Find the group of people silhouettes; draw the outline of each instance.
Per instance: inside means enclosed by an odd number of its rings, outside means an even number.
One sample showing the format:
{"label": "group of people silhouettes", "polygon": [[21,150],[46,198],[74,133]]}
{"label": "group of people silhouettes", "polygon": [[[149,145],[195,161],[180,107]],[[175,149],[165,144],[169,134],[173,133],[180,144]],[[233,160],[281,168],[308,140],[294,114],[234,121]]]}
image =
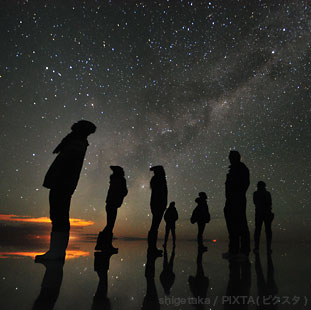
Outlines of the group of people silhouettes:
{"label": "group of people silhouettes", "polygon": [[[50,248],[45,254],[36,256],[36,261],[64,259],[68,243],[70,226],[69,213],[71,197],[77,186],[88,144],[87,137],[96,131],[96,127],[92,122],[81,120],[71,126],[71,132],[61,142],[52,153],[58,154],[45,176],[43,186],[49,189],[50,217],[52,224],[52,228],[50,240]],[[232,150],[229,155],[230,167],[226,178],[225,189],[226,201],[224,209],[224,213],[229,236],[229,247],[228,252],[223,254],[223,258],[242,260],[248,257],[250,250],[250,235],[246,215],[246,192],[250,184],[249,171],[245,164],[241,162],[239,152]],[[152,221],[148,236],[148,257],[162,256],[163,251],[157,248],[158,230],[163,217],[166,223],[165,235],[163,247],[166,248],[169,234],[171,231],[174,249],[176,244],[175,224],[178,219],[178,214],[174,201],[170,203],[168,209],[168,191],[164,167],[159,165],[149,168],[154,174],[150,181],[151,195],[150,205],[152,216]],[[112,245],[114,225],[117,217],[117,212],[128,192],[123,168],[118,166],[110,166],[112,172],[106,202],[107,223],[105,228],[98,235],[95,250],[111,254],[116,254],[119,250]],[[265,225],[267,244],[267,253],[271,255],[271,247],[272,235],[271,224],[273,219],[271,194],[266,190],[266,184],[260,180],[257,185],[258,189],[252,197],[256,208],[255,221],[255,245],[254,252],[258,255],[261,229],[263,222]],[[195,200],[196,204],[190,220],[192,224],[197,223],[198,227],[197,241],[199,250],[204,251],[208,250],[203,243],[203,235],[206,224],[210,222],[211,217],[209,212],[206,192],[200,192]]]}

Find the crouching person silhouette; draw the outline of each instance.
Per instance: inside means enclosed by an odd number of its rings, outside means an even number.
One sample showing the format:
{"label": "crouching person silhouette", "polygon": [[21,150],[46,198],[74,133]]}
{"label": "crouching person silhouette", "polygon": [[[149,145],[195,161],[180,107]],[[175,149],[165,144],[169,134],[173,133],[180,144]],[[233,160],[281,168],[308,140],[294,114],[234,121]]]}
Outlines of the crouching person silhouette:
{"label": "crouching person silhouette", "polygon": [[206,223],[210,223],[210,215],[207,203],[207,196],[205,192],[199,192],[199,197],[194,200],[197,204],[197,205],[193,212],[190,220],[192,224],[197,223],[198,227],[198,233],[197,240],[199,249],[205,251],[207,250],[207,248],[203,243],[203,234],[205,229]]}
{"label": "crouching person silhouette", "polygon": [[178,219],[178,213],[175,206],[175,201],[171,202],[164,215],[164,219],[166,223],[165,238],[164,242],[163,247],[166,248],[168,239],[169,233],[171,230],[173,242],[173,246],[175,249],[176,243],[175,223]]}
{"label": "crouching person silhouette", "polygon": [[117,215],[117,210],[122,204],[124,199],[128,192],[123,168],[119,166],[109,166],[113,172],[110,176],[110,184],[106,200],[106,204],[107,222],[106,226],[103,231],[99,233],[95,250],[108,251],[106,252],[117,253],[118,249],[113,247],[112,243],[113,235],[113,230]]}
{"label": "crouching person silhouette", "polygon": [[52,153],[58,154],[54,161],[47,172],[44,181],[43,186],[50,189],[49,197],[50,211],[50,217],[52,224],[52,230],[50,240],[50,248],[45,254],[36,256],[35,261],[46,260],[64,259],[69,238],[70,223],[69,220],[69,213],[71,197],[75,190],[78,183],[79,178],[88,144],[87,137],[96,131],[96,126],[92,123],[85,120],[81,120],[71,126],[72,132],[65,137]]}

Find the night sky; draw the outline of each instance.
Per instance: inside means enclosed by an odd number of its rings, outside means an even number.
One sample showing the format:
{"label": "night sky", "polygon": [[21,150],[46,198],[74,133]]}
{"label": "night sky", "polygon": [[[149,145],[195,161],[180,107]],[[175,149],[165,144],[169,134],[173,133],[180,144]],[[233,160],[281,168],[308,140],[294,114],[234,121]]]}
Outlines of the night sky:
{"label": "night sky", "polygon": [[189,220],[199,191],[206,191],[212,219],[205,237],[214,237],[225,231],[223,213],[224,201],[224,184],[229,163],[228,156],[230,149],[237,149],[250,170],[251,184],[248,193],[248,218],[252,226],[254,212],[252,194],[259,180],[265,181],[272,195],[275,218],[274,229],[280,232],[287,231],[294,232],[297,226],[302,232],[307,232],[311,223],[310,201],[311,165],[311,107],[310,103],[311,59],[311,15],[308,1],[293,0],[175,1],[30,1],[1,1],[1,47],[0,51],[1,121],[0,141],[1,145],[0,213],[41,217],[48,216],[48,190],[42,187],[44,175],[56,156],[51,153],[64,136],[69,133],[72,124],[81,119],[92,121],[97,125],[97,132],[91,136],[79,184],[72,200],[70,216],[95,222],[89,231],[96,232],[105,225],[105,200],[109,183],[110,165],[121,165],[125,171],[129,192],[119,212],[115,232],[117,236],[145,237],[150,224],[150,165],[163,165],[166,171],[170,202],[174,200],[179,213],[178,235],[188,238],[195,230]]}

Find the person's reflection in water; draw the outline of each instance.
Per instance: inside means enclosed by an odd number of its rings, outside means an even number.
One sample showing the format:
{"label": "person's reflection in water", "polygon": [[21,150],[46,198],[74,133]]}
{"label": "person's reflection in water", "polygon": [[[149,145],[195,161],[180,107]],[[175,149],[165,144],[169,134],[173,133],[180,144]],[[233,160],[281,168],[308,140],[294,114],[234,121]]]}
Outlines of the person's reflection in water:
{"label": "person's reflection in water", "polygon": [[111,309],[110,301],[108,297],[107,298],[108,288],[108,272],[110,263],[110,259],[112,255],[117,254],[115,253],[99,252],[95,252],[94,255],[94,271],[96,271],[98,275],[99,279],[98,287],[93,299],[92,310],[99,310],[99,309],[103,310],[107,310]]}
{"label": "person's reflection in water", "polygon": [[168,257],[167,250],[168,249],[164,248],[163,270],[160,275],[160,280],[163,287],[164,291],[166,295],[170,295],[170,291],[174,283],[175,279],[175,275],[173,271],[173,267],[175,255],[175,249],[174,246],[171,254],[170,261],[168,261]]}
{"label": "person's reflection in water", "polygon": [[159,256],[154,252],[154,248],[152,248],[148,247],[147,254],[147,260],[145,270],[146,284],[147,282],[146,294],[143,301],[142,310],[158,310],[160,309],[160,305],[157,290],[155,283],[155,262],[156,260]]}
{"label": "person's reflection in water", "polygon": [[259,301],[258,309],[277,309],[278,305],[273,298],[277,295],[278,291],[277,285],[274,279],[274,268],[272,259],[270,254],[267,257],[267,276],[266,281],[263,272],[261,262],[259,254],[255,255],[255,267],[257,279],[257,286]]}
{"label": "person's reflection in water", "polygon": [[64,260],[57,260],[55,261],[47,261],[41,262],[46,268],[46,269],[41,286],[41,290],[39,295],[35,301],[32,310],[51,310],[53,309],[59,295],[60,289],[62,283],[63,275],[63,270]]}
{"label": "person's reflection in water", "polygon": [[203,309],[205,308],[203,303],[206,299],[209,285],[209,279],[206,275],[205,277],[202,261],[202,257],[205,250],[203,249],[199,246],[198,248],[197,261],[197,271],[195,276],[189,276],[188,280],[190,289],[195,299],[190,302],[194,305],[195,309]]}
{"label": "person's reflection in water", "polygon": [[224,309],[240,309],[238,310],[248,309],[250,288],[251,286],[251,265],[248,259],[246,261],[242,261],[230,260],[229,263],[229,279],[226,294],[223,298],[224,298]]}

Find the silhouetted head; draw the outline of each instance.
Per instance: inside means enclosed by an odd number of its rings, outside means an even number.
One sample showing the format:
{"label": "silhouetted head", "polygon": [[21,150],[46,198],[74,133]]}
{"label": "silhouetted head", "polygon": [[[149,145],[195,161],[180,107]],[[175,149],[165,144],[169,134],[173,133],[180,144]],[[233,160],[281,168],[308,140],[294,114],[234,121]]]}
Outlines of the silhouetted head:
{"label": "silhouetted head", "polygon": [[159,165],[158,166],[154,166],[150,168],[150,171],[153,171],[155,175],[164,176],[165,176],[165,171],[163,167],[164,166]]}
{"label": "silhouetted head", "polygon": [[266,186],[266,183],[262,181],[259,181],[257,184],[258,191],[259,190],[265,190]]}
{"label": "silhouetted head", "polygon": [[112,173],[120,175],[124,176],[124,171],[122,167],[118,166],[110,166],[110,169],[114,172]]}
{"label": "silhouetted head", "polygon": [[91,122],[85,120],[81,120],[71,126],[71,130],[75,133],[79,134],[80,135],[87,136],[95,132],[96,130],[96,126]]}
{"label": "silhouetted head", "polygon": [[208,198],[205,192],[200,192],[199,195],[199,197],[205,200]]}
{"label": "silhouetted head", "polygon": [[201,201],[201,198],[197,197],[195,200],[195,201],[198,205]]}
{"label": "silhouetted head", "polygon": [[174,207],[175,206],[175,202],[174,201],[170,202],[169,208],[170,207]]}
{"label": "silhouetted head", "polygon": [[229,154],[229,159],[230,163],[234,165],[235,164],[239,163],[241,159],[241,156],[239,152],[234,150],[231,150]]}

